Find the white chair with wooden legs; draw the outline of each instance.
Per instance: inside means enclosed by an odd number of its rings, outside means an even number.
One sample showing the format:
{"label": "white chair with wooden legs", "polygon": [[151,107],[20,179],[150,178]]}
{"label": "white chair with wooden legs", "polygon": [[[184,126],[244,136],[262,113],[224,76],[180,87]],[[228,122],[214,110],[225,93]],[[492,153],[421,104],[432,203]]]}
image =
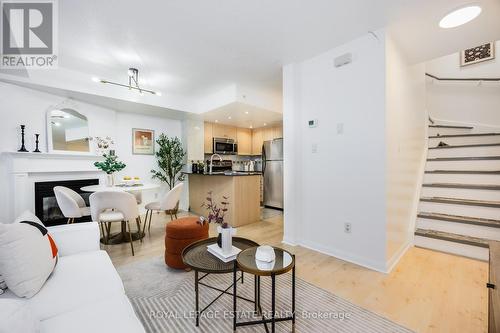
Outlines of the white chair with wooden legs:
{"label": "white chair with wooden legs", "polygon": [[150,232],[153,211],[158,211],[156,212],[165,211],[168,215],[169,213],[172,221],[174,215],[177,220],[177,213],[176,209],[183,189],[184,183],[179,183],[162,197],[160,201],[148,203],[145,207],[146,211],[146,215],[144,225],[144,231],[145,233],[146,224],[148,224],[148,213],[149,215],[149,219],[148,232]]}
{"label": "white chair with wooden legs", "polygon": [[[90,195],[90,203],[92,219],[100,224],[101,230],[105,236],[104,235],[106,244],[110,234],[111,222],[117,222],[126,223],[127,230],[132,252],[132,255],[135,255],[131,230],[129,222],[135,220],[137,224],[138,232],[141,233],[141,222],[136,197],[132,194],[120,191],[99,191]],[[142,234],[140,240],[142,241]]]}
{"label": "white chair with wooden legs", "polygon": [[75,218],[80,218],[84,216],[91,216],[90,207],[87,207],[84,200],[78,193],[71,189],[63,186],[55,186],[53,190],[59,207],[64,216],[68,219],[67,223],[69,224],[74,223]]}

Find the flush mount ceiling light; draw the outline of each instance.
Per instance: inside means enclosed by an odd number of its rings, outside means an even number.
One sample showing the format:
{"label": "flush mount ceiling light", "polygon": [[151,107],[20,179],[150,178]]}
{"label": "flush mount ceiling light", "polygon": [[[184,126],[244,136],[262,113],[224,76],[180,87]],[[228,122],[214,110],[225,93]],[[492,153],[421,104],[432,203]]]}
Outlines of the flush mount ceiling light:
{"label": "flush mount ceiling light", "polygon": [[127,88],[130,90],[134,90],[139,92],[142,96],[145,93],[149,93],[154,95],[161,96],[161,93],[159,92],[141,88],[139,85],[139,73],[138,69],[134,68],[129,68],[127,72],[128,76],[128,85],[114,82],[98,78],[92,78],[92,81],[96,82],[100,82],[106,84],[110,84]]}
{"label": "flush mount ceiling light", "polygon": [[448,14],[439,22],[439,26],[446,29],[449,28],[453,28],[467,23],[479,16],[482,10],[480,6],[476,5],[468,5],[468,6],[457,9],[453,11]]}

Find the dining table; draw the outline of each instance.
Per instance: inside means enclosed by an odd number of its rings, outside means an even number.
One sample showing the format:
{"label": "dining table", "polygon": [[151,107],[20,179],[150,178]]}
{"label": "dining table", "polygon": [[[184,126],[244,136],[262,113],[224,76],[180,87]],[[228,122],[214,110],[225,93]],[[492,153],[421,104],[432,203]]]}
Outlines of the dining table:
{"label": "dining table", "polygon": [[[120,191],[127,192],[134,194],[142,194],[142,191],[152,190],[159,189],[160,185],[152,183],[137,183],[133,184],[117,184],[112,186],[102,185],[92,185],[81,187],[80,190],[86,192],[116,191]],[[108,237],[104,237],[104,234],[101,239],[101,243],[111,245],[124,243],[128,243],[130,239],[129,233],[126,228],[126,222],[122,220],[121,225],[121,231],[117,233],[110,234],[110,226],[108,226],[107,231],[109,235]],[[138,240],[143,238],[145,233],[140,230],[136,232],[130,232],[133,241]]]}

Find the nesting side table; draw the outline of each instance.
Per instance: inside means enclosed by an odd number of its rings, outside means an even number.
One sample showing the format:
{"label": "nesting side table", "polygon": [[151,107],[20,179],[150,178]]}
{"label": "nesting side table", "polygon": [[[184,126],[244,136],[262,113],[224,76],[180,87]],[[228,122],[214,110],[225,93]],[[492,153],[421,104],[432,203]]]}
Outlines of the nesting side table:
{"label": "nesting side table", "polygon": [[[271,263],[261,263],[256,261],[255,256],[257,247],[252,247],[244,250],[239,253],[233,267],[233,331],[239,326],[245,326],[261,324],[265,326],[266,332],[269,332],[268,324],[271,324],[271,332],[275,333],[275,326],[276,322],[288,321],[292,321],[292,331],[294,331],[295,325],[295,256],[289,252],[280,248],[274,247],[275,255],[275,261]],[[242,322],[237,322],[237,270],[254,275],[255,287],[255,298],[256,310],[262,316],[262,320],[257,320]],[[276,276],[289,272],[292,269],[292,302],[291,306],[293,315],[285,317],[276,317]],[[260,278],[263,276],[270,276],[272,281],[271,292],[271,314],[270,318],[266,318],[262,313],[260,302]]]}

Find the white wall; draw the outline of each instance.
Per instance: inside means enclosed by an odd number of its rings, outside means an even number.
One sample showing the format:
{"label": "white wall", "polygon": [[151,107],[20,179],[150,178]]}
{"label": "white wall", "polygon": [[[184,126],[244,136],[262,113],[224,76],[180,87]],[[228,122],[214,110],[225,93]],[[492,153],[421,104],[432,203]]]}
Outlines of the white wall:
{"label": "white wall", "polygon": [[425,64],[410,65],[403,55],[398,46],[389,34],[386,37],[386,113],[385,117],[386,125],[386,181],[387,233],[386,254],[387,268],[390,269],[411,243],[414,234],[418,202],[427,152],[426,145],[427,113],[425,109]]}
{"label": "white wall", "polygon": [[[143,128],[155,130],[156,137],[162,132],[170,136],[182,137],[182,125],[180,120],[174,120],[165,118],[119,112],[95,105],[74,100],[68,100],[62,97],[34,90],[0,82],[0,115],[2,119],[0,126],[1,139],[0,144],[0,153],[16,151],[19,147],[20,139],[19,124],[26,124],[27,149],[34,150],[33,133],[41,133],[41,150],[47,152],[46,139],[46,111],[63,103],[75,109],[88,117],[90,136],[112,136],[115,140],[115,149],[118,156],[128,166],[118,174],[117,178],[125,175],[138,176],[146,182],[152,182],[150,175],[150,170],[156,167],[155,157],[150,155],[132,155],[132,128]],[[145,193],[144,201],[150,201],[155,199],[154,193]],[[183,202],[181,209],[187,208],[187,203]],[[1,182],[4,187],[5,181],[3,176]]]}
{"label": "white wall", "polygon": [[[378,30],[376,38],[369,34],[303,62],[286,65],[283,70],[283,86],[285,153],[285,224],[284,241],[314,249],[383,272],[389,271],[411,242],[425,149],[425,126],[424,65],[409,67],[391,38],[386,38],[385,30]],[[334,67],[334,58],[348,52],[352,53],[352,63],[339,68]],[[318,120],[317,128],[308,128],[307,120]],[[352,233],[344,232],[344,223],[351,223]]]}
{"label": "white wall", "polygon": [[[285,241],[295,243],[379,270],[385,270],[385,240],[386,236],[385,217],[385,140],[384,135],[385,119],[385,48],[383,32],[378,31],[380,41],[371,36],[367,35],[301,63],[284,66],[284,117],[285,155]],[[333,58],[347,52],[354,54],[352,64],[339,68],[333,67]],[[318,119],[319,126],[310,130],[307,124],[308,119]],[[352,233],[344,233],[345,222],[352,223]],[[336,134],[337,124],[343,124],[343,134]],[[317,145],[318,153],[312,153],[312,145]]]}
{"label": "white wall", "polygon": [[[427,108],[431,117],[441,120],[454,122],[476,124],[480,126],[500,126],[500,82],[484,82],[478,85],[478,82],[442,82],[427,79]],[[500,61],[499,57],[500,49],[500,42],[497,40],[496,45],[497,55],[496,59],[462,67],[460,67],[460,56],[458,52],[447,56],[435,59],[426,63],[426,71],[431,74],[440,77],[471,78],[493,77],[500,78]]]}

